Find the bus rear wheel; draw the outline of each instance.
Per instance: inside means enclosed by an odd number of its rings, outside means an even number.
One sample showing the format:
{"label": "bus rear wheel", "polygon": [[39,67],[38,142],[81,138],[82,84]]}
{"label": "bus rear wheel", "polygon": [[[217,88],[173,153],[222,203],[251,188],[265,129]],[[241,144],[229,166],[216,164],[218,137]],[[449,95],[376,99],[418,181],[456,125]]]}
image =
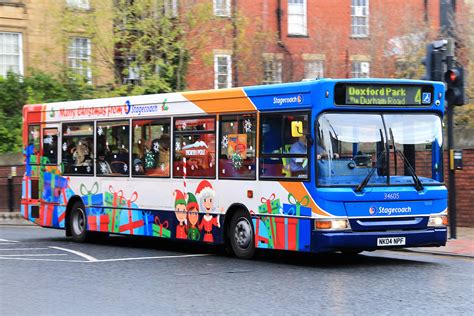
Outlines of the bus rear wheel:
{"label": "bus rear wheel", "polygon": [[242,210],[238,210],[232,217],[229,229],[229,235],[231,248],[234,254],[239,258],[244,259],[248,259],[254,256],[255,250],[254,232],[250,217],[248,213]]}
{"label": "bus rear wheel", "polygon": [[79,202],[75,202],[73,205],[69,214],[69,221],[70,229],[72,237],[75,242],[85,242],[90,238],[90,234],[87,230],[87,218],[84,206]]}

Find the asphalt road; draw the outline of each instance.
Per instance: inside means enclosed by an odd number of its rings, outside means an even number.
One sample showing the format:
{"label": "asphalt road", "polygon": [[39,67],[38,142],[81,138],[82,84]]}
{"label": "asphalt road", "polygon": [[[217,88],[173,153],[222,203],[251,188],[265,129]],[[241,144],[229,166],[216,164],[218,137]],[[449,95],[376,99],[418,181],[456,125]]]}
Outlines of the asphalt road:
{"label": "asphalt road", "polygon": [[229,314],[310,314],[317,315],[388,314],[405,315],[422,314],[439,315],[443,314],[456,315],[468,314],[474,310],[474,259],[404,252],[380,251],[351,257],[340,254],[317,256],[263,251],[254,260],[241,260],[226,256],[221,249],[160,240],[114,236],[100,242],[79,245],[64,237],[64,231],[43,229],[38,227],[0,226],[0,315],[96,315]]}

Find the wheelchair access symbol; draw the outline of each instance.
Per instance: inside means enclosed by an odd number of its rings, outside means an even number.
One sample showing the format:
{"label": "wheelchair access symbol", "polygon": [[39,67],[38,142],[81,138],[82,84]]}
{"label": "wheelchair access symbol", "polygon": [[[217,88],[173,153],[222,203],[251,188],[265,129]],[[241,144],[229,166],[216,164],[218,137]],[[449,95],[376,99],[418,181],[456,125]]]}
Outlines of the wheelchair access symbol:
{"label": "wheelchair access symbol", "polygon": [[424,92],[422,95],[422,104],[431,104],[431,93],[427,92]]}

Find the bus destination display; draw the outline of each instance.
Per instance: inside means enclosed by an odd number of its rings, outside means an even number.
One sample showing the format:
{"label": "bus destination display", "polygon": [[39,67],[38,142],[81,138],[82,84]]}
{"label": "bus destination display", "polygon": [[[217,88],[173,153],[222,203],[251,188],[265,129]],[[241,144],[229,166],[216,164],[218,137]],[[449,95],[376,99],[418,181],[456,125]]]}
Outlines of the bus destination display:
{"label": "bus destination display", "polygon": [[353,84],[342,84],[336,85],[335,94],[335,100],[337,105],[358,105],[381,106],[418,106],[429,105],[432,103],[433,95],[433,90],[432,86],[426,85],[381,85]]}

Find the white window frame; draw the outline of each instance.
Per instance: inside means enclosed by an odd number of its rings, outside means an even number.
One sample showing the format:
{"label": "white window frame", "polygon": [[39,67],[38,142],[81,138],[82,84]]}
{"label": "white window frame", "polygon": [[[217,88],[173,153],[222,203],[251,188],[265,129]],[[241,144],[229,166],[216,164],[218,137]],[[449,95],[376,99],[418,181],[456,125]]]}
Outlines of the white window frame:
{"label": "white window frame", "polygon": [[75,9],[89,10],[90,8],[90,4],[89,0],[66,0],[66,3],[68,7]]}
{"label": "white window frame", "polygon": [[[216,89],[231,88],[232,86],[232,56],[227,54],[218,54],[214,55],[214,88]],[[226,64],[227,70],[224,74],[224,72],[219,72],[219,68],[220,64],[219,63],[222,58],[226,59]],[[225,83],[224,87],[223,85],[219,83],[219,77],[222,76],[226,76]]]}
{"label": "white window frame", "polygon": [[164,12],[166,16],[174,18],[178,17],[178,0],[164,0]]}
{"label": "white window frame", "polygon": [[[91,65],[91,42],[90,38],[75,36],[70,38],[68,49],[68,65],[70,69],[77,73],[81,74],[85,76],[89,82],[92,80]],[[78,48],[83,50],[83,47],[76,46],[77,40],[86,40],[86,56],[83,56],[77,53]],[[72,60],[79,60],[79,66],[72,66]],[[76,51],[73,51],[74,48]]]}
{"label": "white window frame", "polygon": [[368,61],[363,61],[353,60],[352,63],[352,70],[351,72],[352,78],[369,78],[370,76],[370,62]]}
{"label": "white window frame", "polygon": [[[266,59],[268,60],[264,60],[263,71],[264,71],[262,84],[266,85],[282,83],[282,60],[276,59]],[[266,76],[267,73],[270,73],[270,76]]]}
{"label": "white window frame", "polygon": [[[288,0],[288,30],[288,35],[304,36],[308,36],[307,27],[307,0]],[[301,23],[293,23],[289,20],[297,20]],[[302,6],[302,8],[299,7]]]}
{"label": "white window frame", "polygon": [[[316,79],[323,78],[324,76],[324,60],[306,60],[305,63],[305,72],[304,79]],[[314,68],[318,68],[315,71]]]}
{"label": "white window frame", "polygon": [[231,0],[213,0],[213,11],[215,16],[224,17],[230,17],[231,15]]}
{"label": "white window frame", "polygon": [[364,38],[369,36],[369,0],[351,0],[351,36],[358,38]]}
{"label": "white window frame", "polygon": [[2,65],[5,69],[5,73],[0,73],[0,77],[1,76],[7,77],[6,76],[9,70],[10,70],[20,75],[24,75],[23,62],[23,38],[22,33],[16,32],[0,32],[0,36],[9,36],[14,35],[12,36],[18,35],[18,52],[5,52],[7,47],[3,47],[0,54],[0,62],[10,59],[17,59],[18,63],[18,72],[11,69],[11,66],[15,66],[12,64],[2,63]]}

